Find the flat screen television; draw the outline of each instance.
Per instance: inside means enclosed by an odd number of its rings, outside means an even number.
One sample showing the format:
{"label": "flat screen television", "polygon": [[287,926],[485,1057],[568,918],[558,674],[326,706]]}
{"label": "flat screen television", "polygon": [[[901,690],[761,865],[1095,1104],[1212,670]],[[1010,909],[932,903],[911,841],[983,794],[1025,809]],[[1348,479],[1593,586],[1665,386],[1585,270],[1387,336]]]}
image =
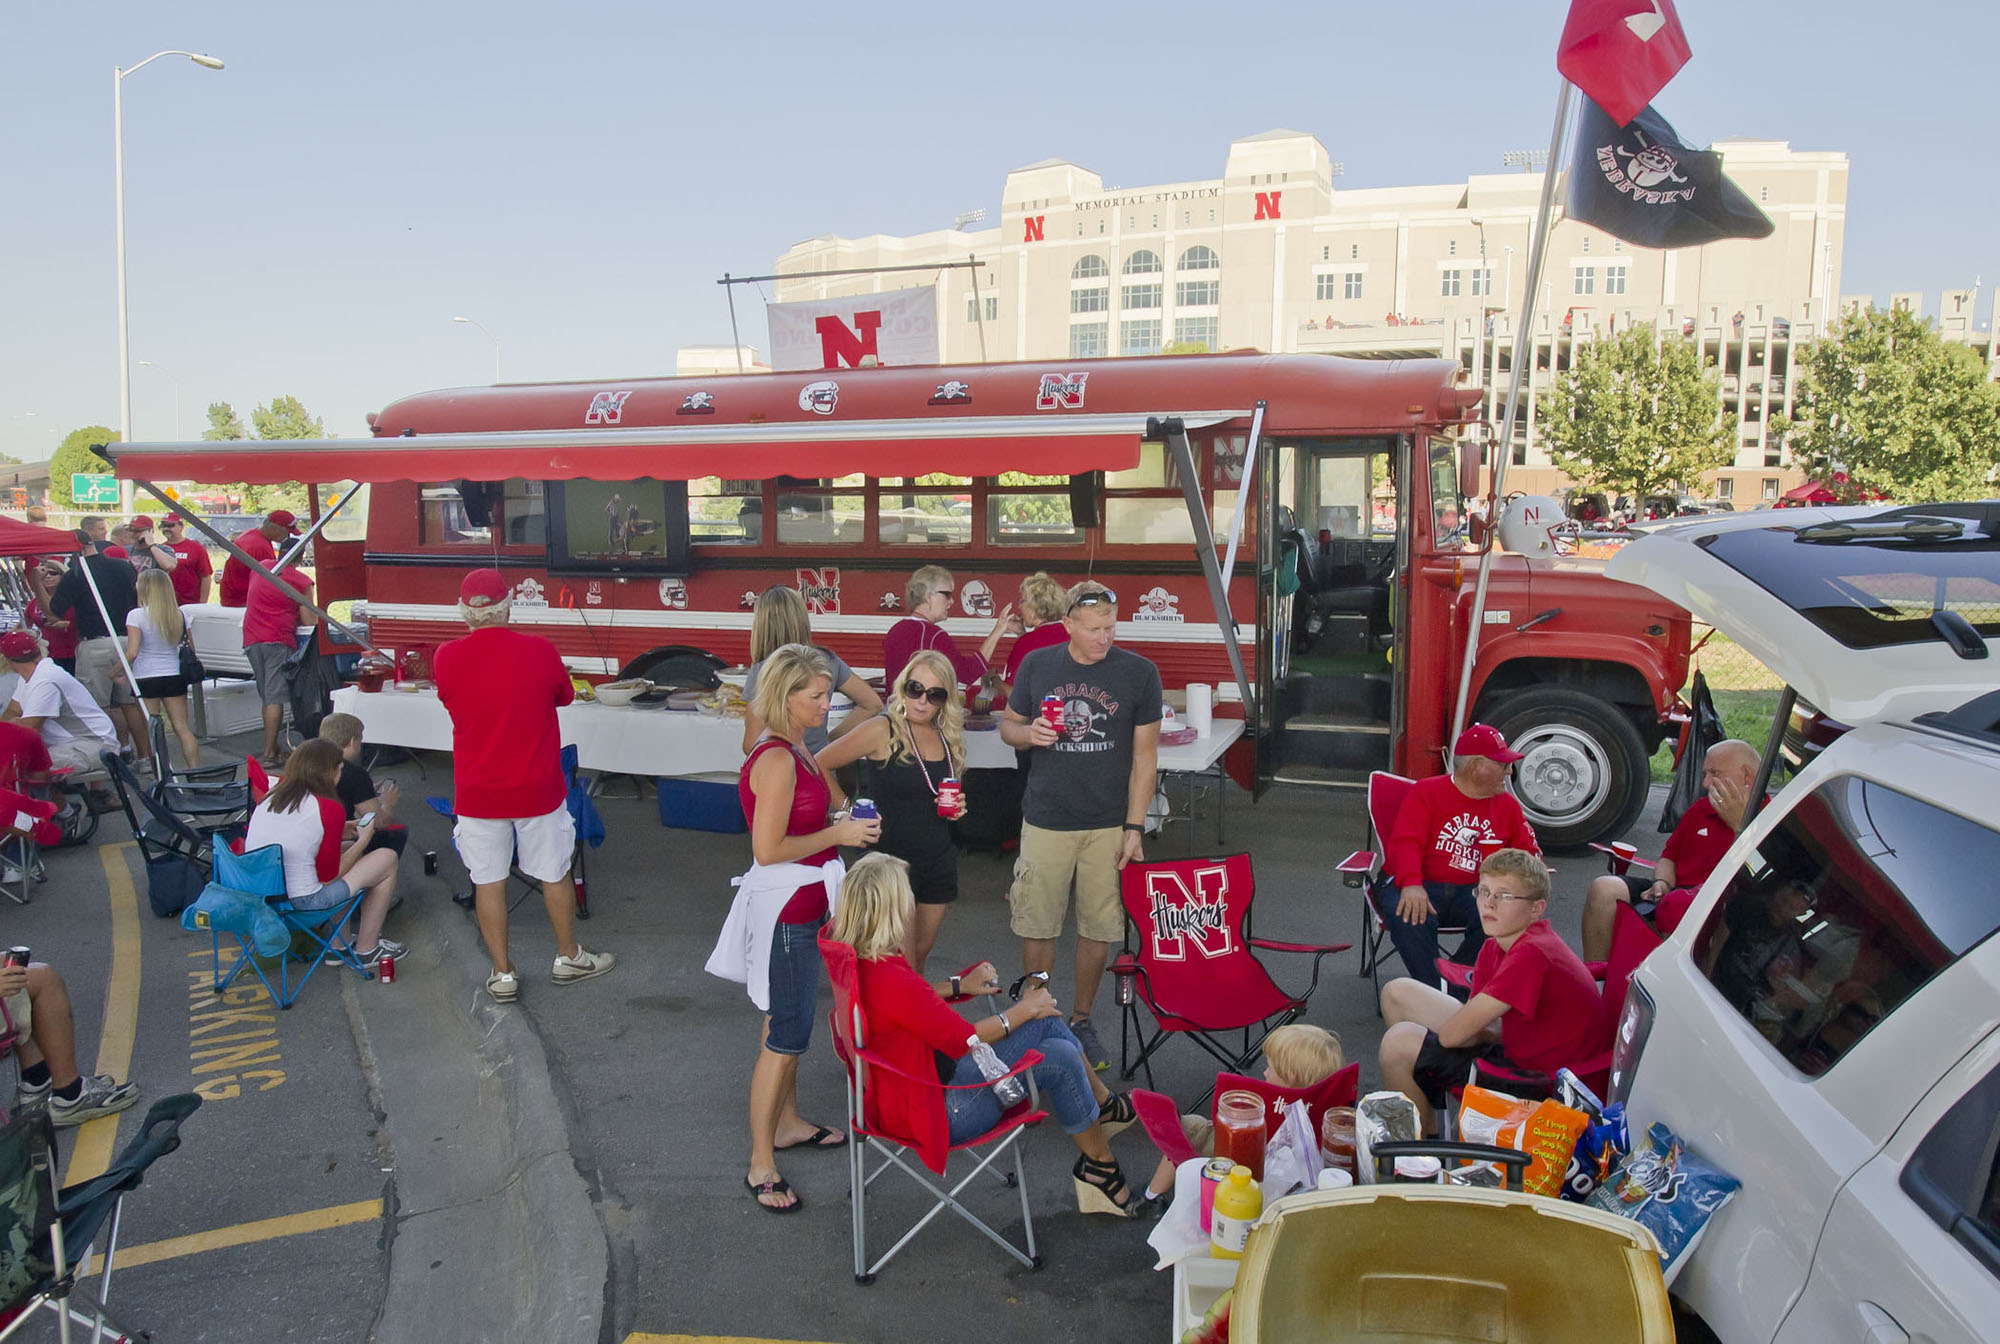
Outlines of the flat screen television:
{"label": "flat screen television", "polygon": [[548,572],[554,575],[650,575],[660,577],[688,577],[690,556],[687,489],[684,482],[652,480],[603,481],[576,479],[547,482]]}

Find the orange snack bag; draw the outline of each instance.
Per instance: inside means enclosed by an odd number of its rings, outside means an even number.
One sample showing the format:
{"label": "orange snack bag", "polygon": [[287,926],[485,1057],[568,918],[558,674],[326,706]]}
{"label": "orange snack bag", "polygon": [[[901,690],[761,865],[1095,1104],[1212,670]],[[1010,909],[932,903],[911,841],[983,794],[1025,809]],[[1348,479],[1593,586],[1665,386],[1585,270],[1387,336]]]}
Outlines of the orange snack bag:
{"label": "orange snack bag", "polygon": [[1557,1198],[1576,1144],[1589,1122],[1587,1115],[1553,1100],[1539,1101],[1524,1100],[1470,1084],[1465,1089],[1457,1127],[1461,1139],[1530,1153],[1534,1159],[1524,1174],[1524,1187],[1527,1192]]}

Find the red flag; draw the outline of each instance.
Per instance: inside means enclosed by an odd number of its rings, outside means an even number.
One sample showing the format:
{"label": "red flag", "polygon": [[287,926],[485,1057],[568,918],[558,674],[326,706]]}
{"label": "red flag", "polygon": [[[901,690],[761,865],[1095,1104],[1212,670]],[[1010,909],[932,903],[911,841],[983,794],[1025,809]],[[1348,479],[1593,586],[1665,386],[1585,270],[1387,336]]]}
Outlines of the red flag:
{"label": "red flag", "polygon": [[1689,60],[1691,52],[1671,0],[1572,0],[1558,50],[1558,70],[1622,127],[1630,123]]}

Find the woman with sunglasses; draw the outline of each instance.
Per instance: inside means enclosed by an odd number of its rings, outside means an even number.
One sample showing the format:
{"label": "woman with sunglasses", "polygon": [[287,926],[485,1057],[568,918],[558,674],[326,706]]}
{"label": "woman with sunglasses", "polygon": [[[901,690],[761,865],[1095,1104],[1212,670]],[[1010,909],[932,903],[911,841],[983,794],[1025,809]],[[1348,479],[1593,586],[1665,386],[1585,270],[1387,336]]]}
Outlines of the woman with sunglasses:
{"label": "woman with sunglasses", "polygon": [[919,975],[936,940],[946,908],[958,895],[957,855],[950,823],[966,814],[962,789],[954,795],[943,788],[945,782],[962,780],[964,703],[951,663],[937,650],[921,650],[909,657],[896,678],[887,706],[818,754],[819,765],[829,773],[852,761],[860,762],[858,796],[870,797],[878,807],[882,829],[878,848],[907,862],[916,903],[904,950]]}
{"label": "woman with sunglasses", "polygon": [[977,653],[963,653],[941,623],[951,613],[956,589],[952,574],[941,566],[927,565],[915,571],[906,585],[905,600],[909,615],[892,625],[884,637],[884,669],[901,669],[919,650],[935,650],[947,658],[957,682],[976,687],[992,664],[1000,639],[1011,631],[1018,633],[1019,624],[1011,604],[1003,606]]}

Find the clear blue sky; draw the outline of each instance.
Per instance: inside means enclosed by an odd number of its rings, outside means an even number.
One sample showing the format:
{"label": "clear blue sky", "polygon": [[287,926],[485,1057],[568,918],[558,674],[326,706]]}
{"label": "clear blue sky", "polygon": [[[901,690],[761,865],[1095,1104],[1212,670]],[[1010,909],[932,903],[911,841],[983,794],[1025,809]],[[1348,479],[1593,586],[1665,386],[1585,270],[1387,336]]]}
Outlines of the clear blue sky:
{"label": "clear blue sky", "polygon": [[[43,457],[69,428],[117,421],[110,72],[166,47],[208,51],[228,63],[219,73],[168,57],[124,81],[135,438],[172,437],[175,384],[144,358],[179,378],[183,436],[198,434],[209,401],[251,406],[290,393],[344,437],[365,433],[364,414],[405,393],[490,380],[493,347],[452,315],[477,317],[499,338],[509,381],[669,372],[676,346],[729,340],[720,273],[765,273],[786,246],[819,233],[917,233],[996,200],[1008,168],[1059,155],[1125,185],[1214,176],[1232,138],[1280,127],[1316,133],[1345,167],[1344,187],[1434,183],[1498,169],[1502,150],[1547,144],[1562,0],[1439,0],[1431,4],[1279,3],[947,7],[891,2],[849,6],[347,0],[338,4],[108,2],[10,5],[0,20],[4,288],[0,288],[0,451]],[[1995,180],[1979,147],[1996,101],[1984,61],[2000,44],[2000,8],[1969,3],[1758,5],[1679,0],[1695,57],[1658,103],[1692,144],[1745,135],[1849,154],[1852,166],[1843,293],[1925,290],[2000,282]],[[765,344],[754,294],[744,338]]]}

